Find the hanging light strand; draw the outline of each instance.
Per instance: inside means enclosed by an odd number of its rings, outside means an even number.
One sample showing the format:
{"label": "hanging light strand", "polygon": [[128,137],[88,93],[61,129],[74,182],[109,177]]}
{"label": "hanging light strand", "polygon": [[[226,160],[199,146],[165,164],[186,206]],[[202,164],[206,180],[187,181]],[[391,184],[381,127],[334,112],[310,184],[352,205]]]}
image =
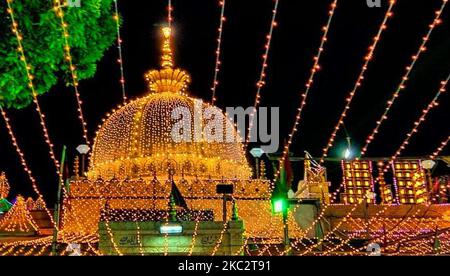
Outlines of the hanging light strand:
{"label": "hanging light strand", "polygon": [[79,87],[78,77],[71,53],[71,48],[69,42],[68,24],[64,21],[64,13],[62,9],[62,5],[60,0],[54,0],[54,11],[56,15],[60,20],[61,28],[63,33],[64,43],[65,59],[69,67],[72,83],[76,97],[78,117],[80,121],[82,126],[83,136],[86,144],[89,144],[88,136],[87,131],[87,124],[84,117],[82,109],[82,103],[81,98],[78,87]]}
{"label": "hanging light strand", "polygon": [[114,0],[115,8],[114,21],[115,19],[116,24],[117,44],[118,53],[118,57],[117,61],[119,65],[120,71],[120,82],[122,93],[123,102],[127,102],[127,96],[125,84],[124,67],[123,63],[122,44],[122,39],[120,29],[120,18],[118,10],[118,0]]}
{"label": "hanging light strand", "polygon": [[20,54],[20,60],[23,62],[28,80],[28,85],[32,93],[33,101],[35,105],[35,109],[38,113],[45,141],[49,148],[49,154],[55,166],[56,170],[56,174],[62,179],[62,175],[59,170],[60,166],[59,162],[56,157],[54,151],[54,146],[51,141],[48,132],[45,121],[45,116],[41,110],[39,102],[37,98],[37,93],[34,86],[33,81],[34,77],[31,73],[32,68],[27,61],[22,43],[23,37],[20,33],[18,28],[18,24],[15,19],[14,12],[12,5],[13,0],[7,0],[8,9],[7,10],[10,16],[12,24],[12,31],[15,35],[17,40],[18,46],[17,50]]}
{"label": "hanging light strand", "polygon": [[297,111],[294,124],[289,136],[288,140],[284,147],[282,155],[279,163],[279,167],[274,176],[274,182],[276,181],[284,165],[285,159],[287,158],[289,151],[291,145],[294,137],[298,130],[298,126],[301,120],[303,111],[306,105],[306,101],[314,81],[316,74],[320,69],[320,61],[323,53],[325,49],[325,45],[328,40],[328,36],[331,25],[334,17],[338,2],[338,0],[334,0],[330,7],[328,14],[328,20],[326,25],[322,28],[323,32],[320,45],[317,53],[314,57],[314,62],[309,79],[308,79],[304,93],[301,94],[301,101]]}
{"label": "hanging light strand", "polygon": [[[425,122],[427,116],[431,110],[439,106],[438,100],[441,95],[446,92],[447,85],[450,80],[450,74],[445,81],[442,81],[439,90],[433,99],[430,103],[422,112],[422,114],[418,120],[414,122],[414,125],[411,131],[407,134],[405,139],[395,153],[390,159],[390,161],[385,164],[382,168],[383,171],[386,172],[388,171],[388,167],[393,164],[406,148],[408,146],[411,139],[418,131],[423,122]],[[399,203],[398,194],[398,187],[394,182],[394,186],[397,197],[396,201]],[[379,175],[375,181],[377,182],[381,179]]]}
{"label": "hanging light strand", "polygon": [[402,79],[400,84],[397,88],[392,97],[387,103],[384,113],[376,123],[376,126],[368,137],[364,146],[361,151],[361,157],[365,156],[367,152],[368,148],[379,132],[380,128],[384,121],[388,119],[388,115],[392,107],[396,100],[400,95],[401,92],[406,89],[407,83],[409,77],[421,55],[427,50],[426,46],[435,28],[442,23],[441,17],[444,10],[449,0],[442,0],[442,4],[440,9],[435,12],[435,17],[429,27],[427,35],[423,37],[423,41],[418,50],[416,54],[412,56],[412,61],[410,65],[406,67],[406,72]]}
{"label": "hanging light strand", "polygon": [[334,144],[336,136],[339,131],[343,125],[346,117],[349,110],[354,97],[363,83],[367,71],[370,63],[374,59],[374,54],[385,30],[387,29],[388,25],[387,26],[388,21],[393,15],[393,9],[395,5],[396,1],[395,0],[391,0],[387,11],[385,15],[382,23],[376,35],[373,39],[373,43],[369,48],[368,54],[364,57],[365,62],[355,84],[353,90],[349,94],[346,99],[346,104],[342,113],[341,114],[337,124],[334,128],[333,132],[329,140],[327,146],[323,150],[323,154],[320,163],[322,164],[327,156],[330,149]]}
{"label": "hanging light strand", "polygon": [[266,38],[265,51],[262,57],[262,64],[260,76],[258,81],[256,85],[257,89],[255,100],[252,112],[250,113],[249,120],[249,125],[247,131],[248,131],[245,146],[245,148],[251,139],[251,131],[253,127],[253,120],[255,116],[256,110],[259,107],[261,96],[260,94],[262,89],[265,85],[266,73],[268,65],[268,59],[272,40],[273,34],[274,29],[277,25],[276,19],[279,2],[279,0],[274,0],[274,7],[272,11],[272,15],[269,32]]}
{"label": "hanging light strand", "polygon": [[217,99],[216,98],[216,90],[219,83],[218,80],[218,76],[220,71],[221,63],[221,58],[222,38],[224,22],[226,21],[225,14],[225,10],[226,0],[219,0],[219,4],[221,7],[220,21],[218,31],[217,48],[215,54],[216,54],[216,58],[215,65],[213,82],[211,90],[212,90],[212,105],[214,105]]}
{"label": "hanging light strand", "polygon": [[418,130],[422,124],[422,123],[426,121],[427,116],[431,110],[439,106],[439,101],[438,103],[439,98],[442,94],[447,92],[447,86],[450,79],[450,75],[449,75],[446,80],[442,81],[439,90],[433,99],[428,106],[425,109],[424,108],[420,117],[417,121],[414,122],[414,126],[411,131],[407,134],[405,139],[402,143],[401,145],[395,153],[391,158],[391,162],[396,160],[402,153],[405,149],[409,143],[411,139],[418,131]]}
{"label": "hanging light strand", "polygon": [[[13,145],[20,159],[21,164],[29,179],[32,185],[33,190],[37,194],[38,198],[44,199],[38,187],[37,186],[36,180],[33,175],[33,174],[26,161],[24,154],[17,141],[10,123],[10,120],[3,108],[0,105],[0,113],[1,113]],[[55,224],[53,218],[45,203],[44,208],[50,219],[54,227]]]}
{"label": "hanging light strand", "polygon": [[438,157],[450,142],[450,135],[445,139],[447,140],[442,141],[437,149],[431,154],[429,158],[434,160],[435,159]]}

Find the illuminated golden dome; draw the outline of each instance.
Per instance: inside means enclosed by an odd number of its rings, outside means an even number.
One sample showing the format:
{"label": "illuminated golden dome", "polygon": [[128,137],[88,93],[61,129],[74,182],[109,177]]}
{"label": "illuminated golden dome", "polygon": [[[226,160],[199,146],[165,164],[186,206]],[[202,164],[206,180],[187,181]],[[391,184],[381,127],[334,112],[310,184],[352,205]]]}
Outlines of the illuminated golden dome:
{"label": "illuminated golden dome", "polygon": [[[108,117],[98,132],[94,144],[88,176],[92,178],[100,177],[107,178],[133,178],[162,175],[167,176],[172,175],[177,178],[192,177],[219,179],[230,178],[248,179],[251,175],[251,171],[248,165],[239,135],[236,131],[234,126],[219,109],[188,96],[185,91],[190,80],[189,74],[179,69],[173,69],[172,51],[170,45],[170,29],[163,28],[164,40],[161,70],[153,70],[146,74],[151,94],[127,104]],[[205,115],[211,113],[216,115],[212,117]],[[209,125],[217,126],[208,129]]]}

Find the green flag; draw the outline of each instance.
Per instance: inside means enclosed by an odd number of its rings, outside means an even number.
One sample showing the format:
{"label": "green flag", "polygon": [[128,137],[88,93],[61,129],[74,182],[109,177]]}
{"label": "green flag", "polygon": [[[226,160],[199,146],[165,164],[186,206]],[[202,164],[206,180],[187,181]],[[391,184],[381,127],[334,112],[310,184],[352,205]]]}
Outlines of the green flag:
{"label": "green flag", "polygon": [[9,201],[4,198],[0,199],[0,212],[5,213],[5,212],[9,211],[12,206],[12,205]]}

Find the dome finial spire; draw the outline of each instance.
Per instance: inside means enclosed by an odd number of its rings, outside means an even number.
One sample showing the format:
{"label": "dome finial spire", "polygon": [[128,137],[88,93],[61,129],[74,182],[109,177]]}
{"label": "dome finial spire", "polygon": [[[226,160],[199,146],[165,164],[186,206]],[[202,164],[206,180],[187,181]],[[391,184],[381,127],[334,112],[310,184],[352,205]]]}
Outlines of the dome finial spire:
{"label": "dome finial spire", "polygon": [[171,46],[171,39],[172,31],[171,27],[163,27],[162,29],[163,39],[164,39],[162,47],[162,55],[161,60],[162,58],[162,62],[161,64],[163,69],[169,68],[173,68],[174,64],[173,59],[173,54]]}
{"label": "dome finial spire", "polygon": [[163,27],[161,30],[163,37],[162,49],[161,62],[161,69],[157,70],[152,70],[147,73],[145,77],[148,82],[150,90],[155,93],[166,93],[164,92],[178,93],[182,94],[186,91],[187,87],[190,82],[190,77],[188,73],[182,70],[175,67],[173,59],[173,54],[171,42],[172,33],[172,29],[169,27]]}

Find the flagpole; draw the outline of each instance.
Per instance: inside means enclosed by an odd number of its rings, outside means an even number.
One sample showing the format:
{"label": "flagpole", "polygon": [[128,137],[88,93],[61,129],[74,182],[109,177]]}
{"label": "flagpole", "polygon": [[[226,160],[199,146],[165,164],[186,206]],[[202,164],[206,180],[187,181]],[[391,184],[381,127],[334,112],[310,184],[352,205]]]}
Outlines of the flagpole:
{"label": "flagpole", "polygon": [[61,160],[60,164],[60,174],[58,178],[58,185],[57,198],[55,203],[54,218],[54,226],[52,244],[52,253],[50,253],[54,256],[56,255],[57,247],[56,249],[57,244],[57,240],[59,228],[60,214],[60,206],[61,194],[63,179],[63,175],[66,156],[66,146],[64,145],[63,147]]}

